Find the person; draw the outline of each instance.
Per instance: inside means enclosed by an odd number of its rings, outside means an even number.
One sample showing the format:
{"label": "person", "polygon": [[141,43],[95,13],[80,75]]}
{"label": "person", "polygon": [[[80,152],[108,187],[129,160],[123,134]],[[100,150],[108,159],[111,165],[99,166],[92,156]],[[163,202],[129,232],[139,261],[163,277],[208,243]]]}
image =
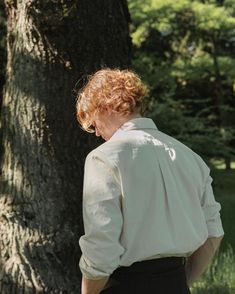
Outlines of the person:
{"label": "person", "polygon": [[144,116],[142,110],[143,98],[146,94],[146,87],[137,74],[129,70],[125,70],[104,68],[91,75],[82,90],[78,93],[76,105],[77,118],[83,130],[102,137],[105,142],[90,152],[86,158],[84,172],[83,201],[83,215],[85,234],[78,240],[82,253],[79,264],[82,275],[81,294],[148,293],[179,294],[190,293],[190,287],[205,270],[211,262],[224,234],[220,216],[221,205],[215,201],[211,184],[210,170],[201,157],[179,141],[159,130],[153,120]]}

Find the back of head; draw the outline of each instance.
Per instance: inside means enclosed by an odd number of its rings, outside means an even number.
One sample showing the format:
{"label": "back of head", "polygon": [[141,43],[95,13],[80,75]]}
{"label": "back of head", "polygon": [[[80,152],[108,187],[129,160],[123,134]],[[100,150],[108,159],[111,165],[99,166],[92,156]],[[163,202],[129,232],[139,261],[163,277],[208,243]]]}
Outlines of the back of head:
{"label": "back of head", "polygon": [[101,113],[108,108],[124,117],[128,116],[136,111],[141,111],[142,102],[147,91],[147,87],[142,82],[139,76],[135,73],[133,71],[116,69],[105,68],[98,71],[89,77],[88,81],[78,94],[76,107],[77,109],[77,118],[83,129],[89,132],[93,132],[92,128],[93,118],[99,113]]}

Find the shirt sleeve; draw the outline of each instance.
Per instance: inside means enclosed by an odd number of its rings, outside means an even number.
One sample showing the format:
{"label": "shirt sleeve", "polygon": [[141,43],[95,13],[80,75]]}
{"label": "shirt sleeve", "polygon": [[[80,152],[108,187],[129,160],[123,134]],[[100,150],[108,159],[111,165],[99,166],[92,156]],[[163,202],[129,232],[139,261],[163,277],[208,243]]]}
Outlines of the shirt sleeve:
{"label": "shirt sleeve", "polygon": [[86,158],[84,175],[83,198],[83,217],[85,234],[79,239],[79,243],[82,253],[79,263],[80,270],[85,277],[89,279],[100,279],[108,276],[118,267],[121,255],[123,254],[124,250],[119,241],[122,229],[123,219],[121,209],[121,189],[116,177],[114,169],[103,156],[91,153]]}
{"label": "shirt sleeve", "polygon": [[224,233],[221,221],[220,215],[221,205],[215,200],[212,187],[212,178],[209,173],[207,177],[204,189],[204,192],[201,201],[201,203],[207,226],[208,232],[208,237],[218,237],[224,235]]}

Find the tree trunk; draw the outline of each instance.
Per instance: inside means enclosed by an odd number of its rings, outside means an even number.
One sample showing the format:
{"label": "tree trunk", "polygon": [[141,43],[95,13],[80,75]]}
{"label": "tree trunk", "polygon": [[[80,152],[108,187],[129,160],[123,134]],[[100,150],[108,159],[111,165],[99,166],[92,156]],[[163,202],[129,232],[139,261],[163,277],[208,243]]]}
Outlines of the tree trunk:
{"label": "tree trunk", "polygon": [[[0,114],[1,112],[2,98],[3,86],[5,83],[5,73],[6,57],[5,34],[6,27],[5,26],[5,21],[6,17],[4,11],[5,13],[5,6],[3,2],[1,0],[0,2]],[[2,152],[1,147],[2,138],[2,134],[1,123],[0,126],[0,162],[1,160],[1,156]]]}
{"label": "tree trunk", "polygon": [[81,276],[78,265],[80,254],[78,239],[83,232],[82,213],[82,187],[84,159],[87,153],[99,143],[94,137],[81,131],[75,119],[75,98],[72,93],[76,80],[80,79],[78,86],[82,85],[83,77],[103,66],[126,68],[130,66],[130,55],[131,43],[128,30],[129,15],[126,1],[92,0],[68,1],[32,0],[6,0],[8,34],[7,39],[8,52],[7,77],[1,115],[1,124],[3,131],[3,154],[1,164],[0,201],[0,294],[55,293],[80,293],[80,280]]}
{"label": "tree trunk", "polygon": [[224,160],[225,162],[225,169],[228,171],[232,170],[231,169],[231,158],[227,157],[226,156]]}

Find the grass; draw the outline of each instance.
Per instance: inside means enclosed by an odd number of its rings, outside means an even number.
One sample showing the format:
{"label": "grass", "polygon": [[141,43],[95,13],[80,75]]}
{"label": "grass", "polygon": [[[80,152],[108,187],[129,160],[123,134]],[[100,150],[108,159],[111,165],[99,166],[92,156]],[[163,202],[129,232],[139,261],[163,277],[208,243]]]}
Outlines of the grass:
{"label": "grass", "polygon": [[225,235],[221,245],[221,250],[223,251],[229,243],[235,251],[235,229],[234,231],[235,220],[235,170],[228,171],[220,169],[222,170],[215,170],[211,173],[214,180],[214,192],[216,200],[221,204],[221,216],[223,227],[224,227]]}
{"label": "grass", "polygon": [[208,269],[202,276],[194,285],[191,290],[192,290],[192,294],[205,294],[203,293],[212,294],[235,294],[235,256],[234,251],[229,244],[225,251],[218,252],[214,258],[212,264]]}
{"label": "grass", "polygon": [[[213,162],[216,167],[211,173],[214,180],[213,183],[213,187],[216,200],[221,204],[221,217],[225,235],[221,243],[220,249],[215,256],[211,265],[196,283],[191,287],[192,294],[235,294],[235,232],[234,228],[235,222],[235,197],[234,193],[235,189],[235,169],[228,171],[224,170],[224,165],[219,161]],[[231,168],[235,168],[235,163],[233,163]]]}

